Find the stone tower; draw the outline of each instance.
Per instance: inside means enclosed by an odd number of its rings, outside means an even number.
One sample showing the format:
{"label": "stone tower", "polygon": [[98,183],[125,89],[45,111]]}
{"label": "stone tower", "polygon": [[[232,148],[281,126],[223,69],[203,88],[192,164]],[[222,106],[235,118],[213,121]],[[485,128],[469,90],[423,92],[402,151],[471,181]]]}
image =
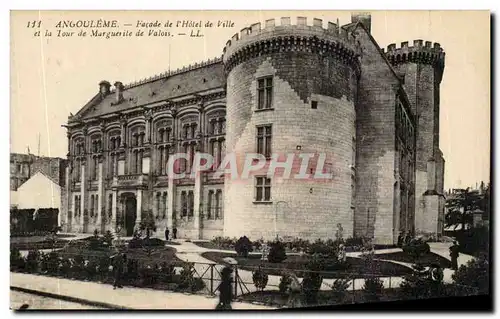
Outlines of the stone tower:
{"label": "stone tower", "polygon": [[439,145],[440,84],[443,76],[445,61],[445,54],[439,43],[423,42],[423,40],[413,40],[413,46],[409,46],[408,42],[403,42],[398,49],[394,43],[388,46],[386,56],[398,74],[404,81],[404,86],[410,101],[412,110],[416,117],[417,124],[416,139],[416,145],[415,226],[416,233],[421,232],[437,234],[442,234],[444,215],[444,160]]}
{"label": "stone tower", "polygon": [[[333,238],[340,223],[345,233],[351,235],[353,230],[354,206],[353,199],[355,182],[353,164],[355,156],[355,102],[359,72],[359,63],[354,38],[336,24],[329,22],[327,28],[323,28],[323,20],[314,19],[312,25],[308,25],[306,18],[298,17],[295,25],[289,18],[282,18],[279,26],[274,19],[267,20],[263,28],[259,22],[243,29],[229,40],[224,48],[223,61],[227,78],[227,154],[235,154],[238,170],[245,166],[245,154],[259,152],[258,134],[265,134],[269,157],[277,156],[280,162],[286,162],[291,154],[294,158],[291,178],[285,178],[279,169],[267,180],[264,192],[270,192],[262,201],[262,190],[256,189],[257,179],[268,172],[268,165],[246,178],[233,179],[225,176],[225,207],[232,207],[224,216],[224,234],[229,237],[246,235],[252,238],[272,238],[277,235],[307,238]],[[307,170],[311,177],[298,180],[293,178],[301,166],[300,156],[305,153],[326,154],[323,172],[330,172],[334,177],[327,179],[314,179],[316,165],[310,165]],[[319,156],[308,163],[319,162]],[[265,94],[261,94],[261,89],[267,90]]]}

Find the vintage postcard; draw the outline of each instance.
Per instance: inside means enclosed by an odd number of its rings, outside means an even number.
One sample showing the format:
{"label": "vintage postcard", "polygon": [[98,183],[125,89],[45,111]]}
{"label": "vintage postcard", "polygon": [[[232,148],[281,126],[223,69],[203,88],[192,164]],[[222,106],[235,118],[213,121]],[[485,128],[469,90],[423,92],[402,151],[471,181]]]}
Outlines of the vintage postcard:
{"label": "vintage postcard", "polygon": [[489,296],[490,171],[490,11],[11,11],[10,224],[10,305],[13,310],[63,309],[264,310],[358,307],[390,301],[404,301]]}

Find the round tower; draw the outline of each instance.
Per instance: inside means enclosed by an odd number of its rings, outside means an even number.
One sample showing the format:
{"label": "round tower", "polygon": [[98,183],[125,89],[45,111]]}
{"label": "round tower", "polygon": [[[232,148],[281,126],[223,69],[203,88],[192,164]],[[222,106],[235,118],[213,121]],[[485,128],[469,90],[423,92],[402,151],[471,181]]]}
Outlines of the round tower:
{"label": "round tower", "polygon": [[[225,176],[225,193],[224,236],[246,236],[255,239],[288,236],[306,238],[333,238],[340,223],[346,237],[352,235],[354,208],[354,199],[355,105],[359,67],[356,42],[353,37],[331,21],[325,29],[322,20],[314,19],[312,25],[308,25],[306,18],[298,17],[295,25],[286,16],[278,26],[273,19],[266,21],[264,27],[257,23],[243,29],[229,40],[224,48],[223,61],[227,78],[227,134],[226,155],[235,155],[239,178]],[[243,177],[245,168],[254,162],[245,162],[245,154],[262,153],[268,158],[264,167]],[[291,170],[271,168],[284,162],[291,163]],[[319,175],[321,173],[331,174],[331,178]],[[301,170],[305,163],[309,165]]]}

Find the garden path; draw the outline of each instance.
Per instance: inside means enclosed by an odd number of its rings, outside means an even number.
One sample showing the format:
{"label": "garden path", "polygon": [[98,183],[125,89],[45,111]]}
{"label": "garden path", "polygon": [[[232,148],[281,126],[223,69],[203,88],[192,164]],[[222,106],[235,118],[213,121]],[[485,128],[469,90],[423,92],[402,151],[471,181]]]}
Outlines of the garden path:
{"label": "garden path", "polygon": [[[209,264],[215,264],[215,263],[201,256],[202,253],[211,251],[218,252],[234,253],[234,251],[212,249],[201,247],[191,242],[187,242],[184,240],[174,240],[181,245],[170,246],[177,250],[176,256],[183,261],[195,262],[195,269],[201,276],[209,268]],[[242,293],[258,291],[253,284],[251,271],[239,269],[238,273],[247,288]],[[450,259],[448,250],[451,243],[430,243],[431,251],[444,257]],[[385,288],[396,288],[400,286],[403,281],[403,277],[395,276],[393,277],[384,277],[380,278],[383,282]],[[278,290],[280,280],[282,276],[270,275],[266,290]],[[351,280],[348,290],[359,290],[363,289],[365,279],[359,278]],[[324,279],[320,290],[330,290],[335,280],[336,279]],[[448,283],[452,283],[452,275],[454,271],[450,269],[444,269],[444,282]],[[402,251],[400,248],[393,248],[389,249],[384,249],[376,250],[374,254],[381,254],[392,253]],[[459,266],[465,263],[473,257],[461,253],[458,262]],[[412,264],[391,260],[383,260],[405,266],[411,268]],[[360,257],[361,252],[349,252],[346,256],[355,257]],[[221,265],[215,265],[219,271],[224,267]],[[298,279],[302,282],[302,277]]]}
{"label": "garden path", "polygon": [[[72,297],[100,303],[105,302],[120,307],[131,309],[161,309],[165,310],[182,309],[214,309],[218,301],[218,298],[212,298],[202,295],[188,294],[157,290],[126,287],[114,290],[112,286],[93,282],[88,282],[19,273],[10,273],[10,285],[16,287]],[[268,310],[276,308],[265,306],[239,302],[232,302],[233,309]]]}

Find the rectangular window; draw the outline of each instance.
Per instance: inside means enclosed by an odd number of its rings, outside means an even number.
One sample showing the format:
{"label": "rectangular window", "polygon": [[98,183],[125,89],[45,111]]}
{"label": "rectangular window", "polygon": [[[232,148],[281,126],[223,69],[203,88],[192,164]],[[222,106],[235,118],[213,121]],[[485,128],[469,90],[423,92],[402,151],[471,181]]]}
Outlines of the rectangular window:
{"label": "rectangular window", "polygon": [[192,139],[196,138],[196,130],[197,126],[196,124],[192,124],[191,127],[191,138],[194,138]]}
{"label": "rectangular window", "polygon": [[271,179],[266,177],[256,177],[256,192],[255,201],[258,202],[269,202],[271,199]]}
{"label": "rectangular window", "polygon": [[273,78],[271,77],[266,77],[268,78],[263,78],[258,80],[258,104],[257,108],[258,110],[267,109],[271,109],[272,107],[273,95]]}
{"label": "rectangular window", "polygon": [[193,217],[194,215],[194,195],[193,191],[189,191],[188,196],[189,207],[188,212],[188,217]]}
{"label": "rectangular window", "polygon": [[114,195],[110,194],[108,196],[108,215],[111,219],[112,215],[112,210],[113,200],[113,196]]}
{"label": "rectangular window", "polygon": [[214,193],[213,190],[209,190],[208,195],[207,212],[207,219],[211,219],[212,215],[213,196]]}
{"label": "rectangular window", "polygon": [[186,192],[182,192],[181,195],[181,201],[182,217],[188,216],[187,215],[187,203]]}
{"label": "rectangular window", "polygon": [[165,219],[167,215],[168,210],[167,199],[168,194],[169,193],[165,192],[163,194],[163,219]]}
{"label": "rectangular window", "polygon": [[272,127],[271,125],[267,125],[265,126],[261,126],[257,127],[257,153],[264,155],[267,158],[271,157],[271,153],[272,133]]}
{"label": "rectangular window", "polygon": [[317,101],[311,101],[311,108],[313,109],[317,109],[318,103]]}
{"label": "rectangular window", "polygon": [[223,211],[222,194],[222,190],[217,190],[216,196],[217,210],[216,215],[216,219],[223,219]]}

